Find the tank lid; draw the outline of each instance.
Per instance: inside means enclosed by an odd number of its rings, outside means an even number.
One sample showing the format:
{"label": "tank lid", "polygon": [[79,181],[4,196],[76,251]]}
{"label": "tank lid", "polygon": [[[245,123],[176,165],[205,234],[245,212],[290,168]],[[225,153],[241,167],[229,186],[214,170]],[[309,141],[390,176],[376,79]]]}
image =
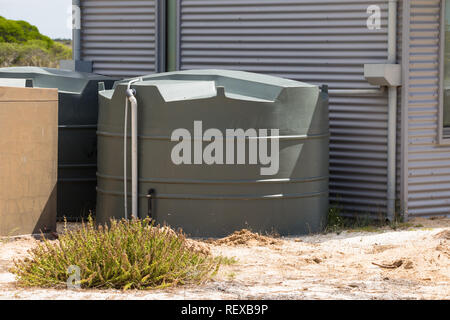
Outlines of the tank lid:
{"label": "tank lid", "polygon": [[116,80],[106,76],[95,74],[71,71],[52,68],[32,67],[9,67],[7,68],[0,68],[0,78],[27,79],[32,79],[33,87],[48,88],[56,88],[60,91],[78,93],[82,92],[89,81]]}
{"label": "tank lid", "polygon": [[[311,88],[318,88],[316,86],[301,82],[272,76],[241,71],[225,70],[190,70],[186,71],[182,71],[163,73],[139,77],[140,81],[134,82],[133,86],[137,87],[144,86],[156,86],[161,95],[166,102],[173,101],[199,99],[218,96],[224,96],[231,99],[265,102],[272,102],[276,100],[284,88],[304,87]],[[119,86],[127,85],[131,79],[128,79],[117,82],[115,86]]]}
{"label": "tank lid", "polygon": [[[145,81],[146,80],[171,79],[202,80],[214,78],[227,78],[254,82],[284,87],[314,87],[314,85],[289,79],[269,75],[236,70],[216,69],[201,69],[197,70],[187,70],[153,74],[140,77]],[[129,81],[127,78],[119,82],[121,83],[125,83]]]}

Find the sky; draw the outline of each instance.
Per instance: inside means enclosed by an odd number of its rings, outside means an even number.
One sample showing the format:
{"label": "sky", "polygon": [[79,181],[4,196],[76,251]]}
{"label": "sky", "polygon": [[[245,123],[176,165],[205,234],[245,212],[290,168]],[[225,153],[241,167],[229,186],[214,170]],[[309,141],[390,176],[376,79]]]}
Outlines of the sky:
{"label": "sky", "polygon": [[0,15],[8,19],[17,20],[24,20],[38,27],[39,31],[43,34],[48,36],[51,38],[72,38],[72,32],[68,25],[68,20],[71,21],[71,8],[72,0],[0,0]]}

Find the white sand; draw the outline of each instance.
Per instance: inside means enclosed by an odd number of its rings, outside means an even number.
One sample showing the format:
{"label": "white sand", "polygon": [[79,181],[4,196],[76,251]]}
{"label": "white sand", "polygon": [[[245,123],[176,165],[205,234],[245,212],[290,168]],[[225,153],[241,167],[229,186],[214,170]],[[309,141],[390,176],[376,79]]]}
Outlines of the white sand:
{"label": "white sand", "polygon": [[[254,299],[450,299],[450,241],[442,236],[441,232],[450,232],[450,218],[433,220],[420,219],[410,222],[416,225],[420,223],[424,227],[410,228],[406,230],[396,231],[385,228],[377,232],[344,232],[340,234],[315,235],[295,238],[284,238],[277,244],[260,244],[256,242],[245,245],[217,245],[209,244],[212,253],[237,258],[238,262],[232,265],[222,266],[218,274],[212,280],[201,286],[186,286],[162,290],[121,292],[116,290],[81,290],[25,289],[16,287],[14,275],[8,272],[14,258],[24,258],[27,254],[27,250],[35,244],[35,240],[27,237],[8,242],[4,241],[0,243],[0,299]],[[377,266],[372,263],[388,267],[401,259],[401,266],[390,269]]]}

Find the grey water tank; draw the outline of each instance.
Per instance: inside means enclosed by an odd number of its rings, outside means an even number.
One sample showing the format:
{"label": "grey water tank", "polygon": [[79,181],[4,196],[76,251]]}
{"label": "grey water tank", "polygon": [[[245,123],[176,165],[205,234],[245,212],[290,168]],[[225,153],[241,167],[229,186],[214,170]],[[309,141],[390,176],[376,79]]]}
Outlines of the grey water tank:
{"label": "grey water tank", "polygon": [[[325,227],[328,210],[328,164],[329,142],[328,117],[328,95],[316,86],[291,80],[246,72],[219,70],[195,70],[149,75],[132,84],[138,104],[139,215],[142,219],[149,214],[158,223],[179,227],[192,236],[222,236],[242,228],[265,232],[277,232],[283,235],[316,232]],[[108,222],[110,218],[124,218],[123,153],[124,107],[128,80],[116,83],[114,90],[101,91],[99,95],[97,216],[98,223]],[[127,154],[128,174],[128,208],[131,208],[130,136],[128,136]],[[236,128],[249,135],[242,138],[245,143],[240,145],[234,135]],[[278,166],[274,165],[278,151]],[[128,135],[132,132],[128,122]],[[177,133],[185,133],[176,137]]]}
{"label": "grey water tank", "polygon": [[59,218],[66,217],[70,220],[75,220],[87,215],[90,210],[95,210],[96,192],[96,133],[98,110],[98,83],[103,82],[106,88],[112,88],[115,80],[111,78],[100,75],[48,68],[31,67],[0,68],[0,79],[27,79],[30,86],[38,88],[58,88],[59,107],[58,114],[58,174],[57,197],[57,212]]}

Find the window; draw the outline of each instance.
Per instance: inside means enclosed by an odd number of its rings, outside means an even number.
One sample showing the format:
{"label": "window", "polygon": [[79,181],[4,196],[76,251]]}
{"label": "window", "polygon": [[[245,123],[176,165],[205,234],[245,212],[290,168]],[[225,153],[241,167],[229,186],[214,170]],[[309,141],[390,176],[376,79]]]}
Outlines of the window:
{"label": "window", "polygon": [[444,64],[443,85],[443,116],[444,134],[446,138],[450,136],[450,0],[445,0],[443,19],[444,29],[443,27],[444,33],[443,38],[444,42],[443,47],[444,47],[443,60]]}

